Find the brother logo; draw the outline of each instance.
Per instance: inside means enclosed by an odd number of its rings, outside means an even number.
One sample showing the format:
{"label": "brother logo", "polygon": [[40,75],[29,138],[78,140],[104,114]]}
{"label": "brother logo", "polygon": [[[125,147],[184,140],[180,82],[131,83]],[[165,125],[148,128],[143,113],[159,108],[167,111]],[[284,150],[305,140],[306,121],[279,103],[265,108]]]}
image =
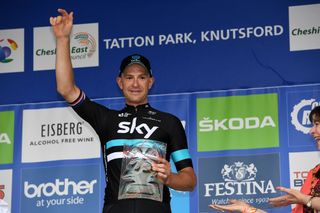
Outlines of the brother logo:
{"label": "brother logo", "polygon": [[46,197],[50,197],[54,195],[62,196],[65,195],[69,195],[69,193],[72,193],[72,195],[78,195],[76,194],[84,195],[88,193],[91,194],[93,193],[93,188],[94,186],[97,182],[97,180],[92,180],[91,182],[84,180],[82,180],[77,183],[75,181],[71,181],[67,178],[66,178],[62,181],[59,180],[61,179],[55,179],[55,182],[42,183],[38,185],[33,184],[29,184],[29,182],[28,181],[24,182],[24,195],[28,198],[32,199],[32,198],[45,196]]}

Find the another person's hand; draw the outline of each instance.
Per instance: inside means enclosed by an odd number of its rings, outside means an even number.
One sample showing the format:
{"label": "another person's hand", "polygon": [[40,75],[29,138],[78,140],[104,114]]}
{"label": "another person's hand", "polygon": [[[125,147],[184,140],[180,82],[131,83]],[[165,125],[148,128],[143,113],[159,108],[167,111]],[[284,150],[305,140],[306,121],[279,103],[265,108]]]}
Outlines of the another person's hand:
{"label": "another person's hand", "polygon": [[269,203],[274,206],[278,207],[279,206],[286,206],[292,204],[303,204],[308,197],[299,191],[294,189],[291,189],[283,187],[277,187],[278,190],[284,192],[288,193],[285,195],[269,199]]}
{"label": "another person's hand", "polygon": [[235,212],[246,212],[248,209],[253,208],[250,205],[242,201],[238,200],[230,200],[230,204],[224,205],[212,204],[208,206],[214,209],[222,211]]}
{"label": "another person's hand", "polygon": [[50,17],[50,23],[52,26],[54,34],[57,39],[60,38],[69,38],[69,36],[70,36],[73,24],[73,12],[68,13],[66,10],[62,9],[58,9],[58,11],[61,15],[54,17]]}
{"label": "another person's hand", "polygon": [[166,159],[162,158],[158,158],[158,163],[153,163],[152,168],[152,170],[156,172],[158,180],[160,180],[162,183],[167,184],[168,179],[171,173],[171,168],[170,164]]}

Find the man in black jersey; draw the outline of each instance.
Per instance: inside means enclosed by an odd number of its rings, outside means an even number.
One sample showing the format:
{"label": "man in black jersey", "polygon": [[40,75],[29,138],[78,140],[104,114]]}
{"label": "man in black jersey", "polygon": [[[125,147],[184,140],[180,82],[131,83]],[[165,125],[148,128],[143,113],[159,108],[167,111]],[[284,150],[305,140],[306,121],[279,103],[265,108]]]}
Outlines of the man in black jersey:
{"label": "man in black jersey", "polygon": [[[169,188],[181,191],[192,191],[196,184],[196,179],[188,149],[184,130],[179,119],[173,115],[156,110],[148,104],[148,92],[154,82],[149,61],[141,55],[133,54],[123,59],[120,66],[120,72],[116,82],[124,95],[127,105],[119,111],[109,109],[90,100],[81,89],[76,86],[70,56],[70,35],[73,24],[73,13],[68,13],[62,9],[58,9],[59,16],[50,18],[56,40],[56,72],[57,90],[72,107],[76,113],[90,124],[98,134],[103,150],[107,176],[107,185],[105,191],[104,213],[139,213],[150,212],[154,213],[171,212]],[[174,174],[171,170],[169,161],[171,156],[178,172]]]}

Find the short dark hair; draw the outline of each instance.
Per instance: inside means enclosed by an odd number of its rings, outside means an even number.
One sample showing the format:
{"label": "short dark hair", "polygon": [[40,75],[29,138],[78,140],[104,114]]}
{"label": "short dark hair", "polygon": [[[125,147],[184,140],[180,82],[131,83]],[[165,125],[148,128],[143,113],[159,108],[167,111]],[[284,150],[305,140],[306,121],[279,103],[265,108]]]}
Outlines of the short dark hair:
{"label": "short dark hair", "polygon": [[320,121],[320,106],[317,106],[313,108],[309,115],[309,119],[312,124],[314,121]]}

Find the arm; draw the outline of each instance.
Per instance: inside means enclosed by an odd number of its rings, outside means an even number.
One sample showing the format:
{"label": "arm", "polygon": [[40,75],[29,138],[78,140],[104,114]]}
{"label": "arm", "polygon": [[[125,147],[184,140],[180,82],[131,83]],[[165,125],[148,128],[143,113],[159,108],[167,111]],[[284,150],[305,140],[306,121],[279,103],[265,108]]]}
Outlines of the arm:
{"label": "arm", "polygon": [[[284,192],[288,193],[285,195],[273,198],[270,199],[269,202],[271,205],[278,206],[282,206],[286,204],[288,205],[291,204],[302,204],[306,205],[309,201],[311,198],[311,196],[310,195],[306,195],[297,190],[283,187],[278,187],[277,189],[283,192]],[[313,197],[311,203],[312,208],[317,209],[315,210],[320,210],[320,198],[318,197]]]}
{"label": "arm", "polygon": [[170,163],[166,160],[162,158],[160,158],[158,164],[153,164],[152,169],[152,170],[157,172],[157,178],[166,185],[171,188],[176,190],[183,191],[192,191],[196,185],[196,176],[192,167],[187,167],[182,169],[177,173],[175,173],[171,172],[171,170]]}
{"label": "arm", "polygon": [[70,36],[73,24],[73,12],[68,13],[63,9],[58,9],[58,11],[61,15],[54,17],[50,17],[50,23],[52,26],[54,34],[56,38],[56,75],[57,91],[63,96],[66,101],[70,103],[77,99],[80,93],[80,89],[75,85],[73,71],[70,54]]}
{"label": "arm", "polygon": [[244,202],[239,200],[230,200],[230,204],[226,205],[222,205],[212,204],[208,206],[210,207],[217,210],[224,211],[233,212],[250,213],[266,213],[266,212],[260,209],[255,208]]}
{"label": "arm", "polygon": [[307,195],[306,195],[297,190],[293,189],[289,189],[284,187],[277,187],[278,190],[282,191],[287,193],[287,194],[269,199],[269,203],[272,205],[277,207],[282,206],[286,206],[292,204],[304,204],[304,200],[306,204],[309,201],[305,201],[306,197],[306,196],[311,197]]}

